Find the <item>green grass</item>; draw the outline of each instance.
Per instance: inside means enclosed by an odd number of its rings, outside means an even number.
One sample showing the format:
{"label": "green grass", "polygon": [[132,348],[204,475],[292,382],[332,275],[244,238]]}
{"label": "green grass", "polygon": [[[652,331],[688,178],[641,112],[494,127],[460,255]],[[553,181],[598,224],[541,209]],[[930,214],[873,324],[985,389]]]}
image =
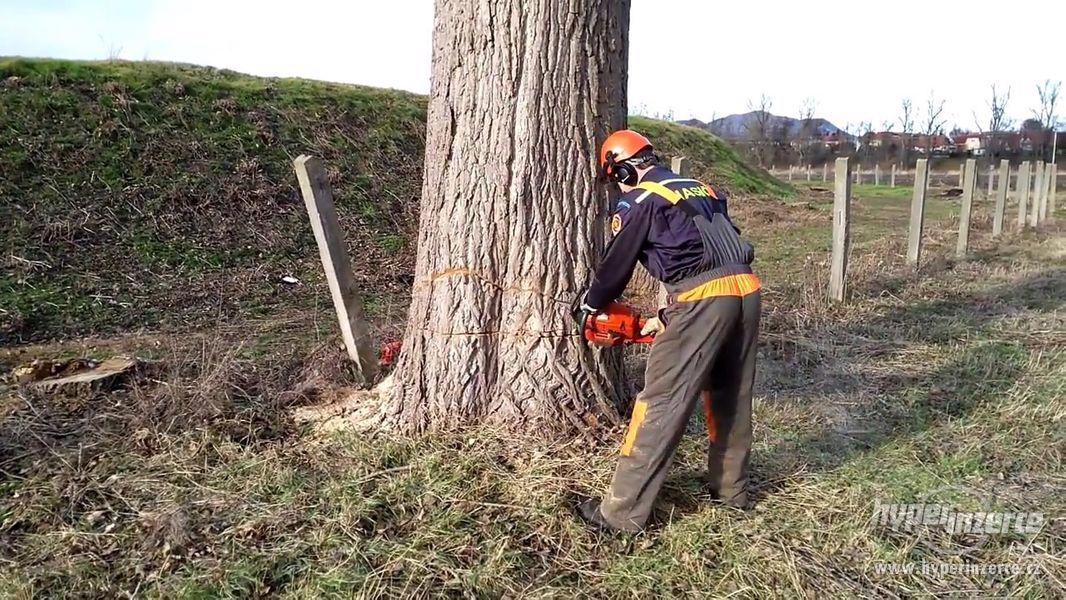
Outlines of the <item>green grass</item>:
{"label": "green grass", "polygon": [[[851,221],[853,242],[860,245],[876,241],[888,231],[906,237],[909,224],[912,187],[906,186],[890,187],[886,185],[879,186],[863,184],[852,186],[852,206]],[[961,204],[959,198],[942,198],[936,190],[930,190],[927,196],[925,210],[925,220],[929,223],[934,223],[958,216]],[[831,214],[833,201],[832,182],[802,182],[794,184],[798,190],[822,190],[816,194],[810,205],[827,214]]]}

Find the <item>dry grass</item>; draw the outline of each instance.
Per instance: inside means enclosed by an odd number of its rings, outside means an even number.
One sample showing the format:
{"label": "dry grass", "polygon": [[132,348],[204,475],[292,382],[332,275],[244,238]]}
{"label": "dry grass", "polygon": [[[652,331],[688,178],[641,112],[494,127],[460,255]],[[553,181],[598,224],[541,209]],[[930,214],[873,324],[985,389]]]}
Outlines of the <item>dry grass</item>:
{"label": "dry grass", "polygon": [[[288,342],[307,320],[231,327],[184,339],[152,338],[154,361],[125,389],[50,395],[9,389],[0,426],[0,562],[0,593],[13,596],[288,597],[615,597],[714,596],[766,597],[1055,596],[1063,592],[1062,418],[1066,364],[1063,313],[1066,244],[1059,230],[1011,237],[994,247],[980,226],[973,261],[950,261],[954,238],[950,222],[931,225],[928,260],[917,274],[901,264],[902,241],[886,236],[856,242],[851,303],[837,307],[824,302],[825,256],[808,242],[773,265],[774,251],[761,253],[767,288],[756,415],[754,512],[716,509],[702,487],[699,425],[685,438],[650,531],[638,537],[614,539],[587,532],[571,515],[575,495],[599,493],[610,479],[614,447],[478,428],[415,439],[360,433],[312,434],[289,418],[295,406],[324,403],[347,380],[340,348],[322,341]],[[872,523],[874,499],[896,502],[941,501],[971,509],[1042,511],[1049,519],[1035,536],[949,536],[933,527],[903,534]],[[882,573],[879,563],[1017,564],[1038,569],[1036,574],[1003,575]],[[783,247],[796,229],[824,227],[822,214],[785,212],[760,225],[763,247]],[[751,199],[751,210],[771,207]]]}

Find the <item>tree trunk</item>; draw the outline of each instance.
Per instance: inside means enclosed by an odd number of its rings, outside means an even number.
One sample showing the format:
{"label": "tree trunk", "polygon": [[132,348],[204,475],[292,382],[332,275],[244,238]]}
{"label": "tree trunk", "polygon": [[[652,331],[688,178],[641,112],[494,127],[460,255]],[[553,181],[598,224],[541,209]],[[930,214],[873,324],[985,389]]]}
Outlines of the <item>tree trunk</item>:
{"label": "tree trunk", "polygon": [[415,281],[407,327],[386,417],[398,429],[412,433],[478,423],[571,430],[616,423],[623,389],[620,353],[588,348],[569,315],[571,300],[580,292],[604,245],[608,197],[595,182],[597,144],[625,122],[628,45],[629,1],[612,0],[436,0],[432,78]]}

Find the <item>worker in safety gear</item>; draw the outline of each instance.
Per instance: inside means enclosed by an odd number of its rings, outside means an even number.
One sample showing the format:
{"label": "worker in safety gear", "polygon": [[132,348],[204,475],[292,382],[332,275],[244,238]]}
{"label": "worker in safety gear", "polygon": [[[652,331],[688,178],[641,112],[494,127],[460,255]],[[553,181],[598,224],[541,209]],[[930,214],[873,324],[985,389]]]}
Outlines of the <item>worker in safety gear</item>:
{"label": "worker in safety gear", "polygon": [[602,145],[599,158],[602,179],[617,184],[622,194],[611,215],[612,238],[575,315],[583,328],[584,320],[622,295],[638,261],[669,291],[669,304],[644,326],[643,334],[656,333],[646,365],[645,387],[636,399],[609,492],[602,500],[588,499],[578,505],[579,515],[592,525],[609,530],[638,531],[645,526],[676,449],[695,406],[702,398],[709,440],[708,473],[711,492],[724,503],[741,509],[747,506],[748,467],[752,435],[752,398],[760,308],[760,283],[750,267],[755,252],[729,217],[725,195],[715,187],[677,174],[660,165],[649,140],[635,131],[622,130],[612,133]]}

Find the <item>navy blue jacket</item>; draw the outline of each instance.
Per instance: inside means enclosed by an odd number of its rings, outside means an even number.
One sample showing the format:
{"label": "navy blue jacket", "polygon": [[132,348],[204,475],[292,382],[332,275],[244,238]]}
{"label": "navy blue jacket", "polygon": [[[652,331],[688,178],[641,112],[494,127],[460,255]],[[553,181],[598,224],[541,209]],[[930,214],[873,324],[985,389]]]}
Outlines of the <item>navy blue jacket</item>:
{"label": "navy blue jacket", "polygon": [[[699,230],[690,216],[657,194],[638,188],[623,195],[617,202],[611,220],[611,228],[614,233],[585,297],[585,303],[596,310],[602,308],[622,294],[632,275],[638,261],[658,280],[668,283],[675,283],[701,272],[704,250]],[[663,167],[655,166],[640,180],[658,182],[675,191],[694,185],[691,179],[684,178]],[[705,197],[691,203],[710,220],[715,212],[728,218],[725,194],[714,188],[714,197]]]}

